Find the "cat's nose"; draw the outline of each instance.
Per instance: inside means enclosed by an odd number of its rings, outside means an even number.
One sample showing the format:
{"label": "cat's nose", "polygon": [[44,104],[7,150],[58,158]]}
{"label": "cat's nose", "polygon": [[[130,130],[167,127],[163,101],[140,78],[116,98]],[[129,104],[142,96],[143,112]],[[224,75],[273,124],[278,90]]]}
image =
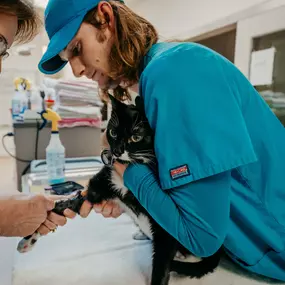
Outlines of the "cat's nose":
{"label": "cat's nose", "polygon": [[117,148],[113,150],[113,153],[116,157],[120,157],[123,153],[123,149],[121,148]]}

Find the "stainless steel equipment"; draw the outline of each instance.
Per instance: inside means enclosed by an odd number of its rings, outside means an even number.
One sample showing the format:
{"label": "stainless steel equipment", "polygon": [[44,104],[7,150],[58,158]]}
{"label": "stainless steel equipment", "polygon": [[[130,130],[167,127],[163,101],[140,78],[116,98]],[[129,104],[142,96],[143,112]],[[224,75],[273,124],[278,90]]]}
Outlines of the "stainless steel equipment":
{"label": "stainless steel equipment", "polygon": [[[42,194],[46,194],[49,192],[45,191],[45,187],[49,186],[48,185],[48,178],[46,172],[37,172],[33,173],[30,173],[23,176],[22,177],[22,192],[25,193]],[[103,165],[101,166],[87,168],[75,169],[66,170],[65,173],[66,181],[74,181],[80,184],[85,187],[86,187],[90,178],[98,172],[99,172]]]}

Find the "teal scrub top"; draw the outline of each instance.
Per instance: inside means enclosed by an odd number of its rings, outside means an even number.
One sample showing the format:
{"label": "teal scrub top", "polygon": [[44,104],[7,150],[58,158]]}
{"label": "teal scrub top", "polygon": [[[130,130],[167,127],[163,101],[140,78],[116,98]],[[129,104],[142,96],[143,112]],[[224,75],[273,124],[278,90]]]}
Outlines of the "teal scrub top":
{"label": "teal scrub top", "polygon": [[133,193],[158,223],[196,256],[205,257],[213,254],[223,245],[228,255],[237,263],[250,271],[269,277],[285,281],[285,131],[283,126],[267,104],[246,78],[232,63],[212,50],[194,43],[159,43],[154,45],[144,58],[140,75],[140,94],[144,101],[146,115],[155,134],[155,151],[158,163],[158,172],[153,172],[147,165],[129,165],[124,174],[125,184]]}

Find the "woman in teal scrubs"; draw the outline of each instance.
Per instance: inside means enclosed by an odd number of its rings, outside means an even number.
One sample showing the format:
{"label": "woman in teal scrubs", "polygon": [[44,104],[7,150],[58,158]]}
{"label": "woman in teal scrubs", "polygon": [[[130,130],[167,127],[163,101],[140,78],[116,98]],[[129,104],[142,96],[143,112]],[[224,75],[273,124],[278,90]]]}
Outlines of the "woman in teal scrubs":
{"label": "woman in teal scrubs", "polygon": [[[204,257],[212,255],[223,245],[228,255],[236,262],[250,271],[269,277],[285,281],[285,129],[258,93],[238,69],[226,59],[208,48],[192,43],[158,43],[157,33],[152,25],[129,9],[122,1],[74,0],[50,0],[45,13],[45,22],[50,41],[47,51],[39,64],[39,69],[46,74],[53,74],[60,70],[69,62],[76,77],[85,76],[98,82],[101,90],[113,89],[116,95],[125,94],[123,88],[138,83],[140,95],[143,99],[148,120],[155,133],[155,149],[159,170],[158,178],[146,165],[116,165],[117,172],[123,177],[125,185],[129,188],[158,223],[187,248],[197,256]],[[92,207],[87,202],[82,209],[82,215],[86,216]],[[112,206],[108,212],[111,216]]]}

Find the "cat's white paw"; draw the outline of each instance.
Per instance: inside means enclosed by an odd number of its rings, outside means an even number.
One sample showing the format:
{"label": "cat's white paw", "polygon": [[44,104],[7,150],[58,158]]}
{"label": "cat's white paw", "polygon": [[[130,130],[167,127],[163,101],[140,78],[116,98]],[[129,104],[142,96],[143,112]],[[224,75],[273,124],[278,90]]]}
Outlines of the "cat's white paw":
{"label": "cat's white paw", "polygon": [[25,239],[23,238],[19,243],[17,249],[17,251],[21,253],[25,253],[31,251],[35,245],[40,236],[40,234],[38,233],[34,233],[29,239]]}
{"label": "cat's white paw", "polygon": [[142,232],[140,231],[138,232],[133,235],[133,239],[136,240],[148,240],[149,238]]}

